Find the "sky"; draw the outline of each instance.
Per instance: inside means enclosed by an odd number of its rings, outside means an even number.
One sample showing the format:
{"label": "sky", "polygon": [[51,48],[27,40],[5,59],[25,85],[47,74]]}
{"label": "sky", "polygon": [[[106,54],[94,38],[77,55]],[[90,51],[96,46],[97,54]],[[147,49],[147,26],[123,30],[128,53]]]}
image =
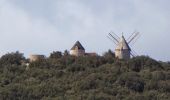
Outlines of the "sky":
{"label": "sky", "polygon": [[78,39],[85,48],[87,52],[95,52],[101,55],[109,49],[114,50],[116,46],[114,43],[107,38],[108,33],[112,31],[121,37],[123,31],[125,37],[127,38],[135,31],[140,32],[140,37],[134,44],[130,45],[132,49],[139,55],[147,55],[155,59],[165,61],[170,61],[170,5],[169,7],[170,1],[168,0],[0,0],[0,55],[10,52],[20,51],[27,57],[31,54],[43,54],[48,56],[51,52],[56,51],[60,51],[69,50],[74,44]]}

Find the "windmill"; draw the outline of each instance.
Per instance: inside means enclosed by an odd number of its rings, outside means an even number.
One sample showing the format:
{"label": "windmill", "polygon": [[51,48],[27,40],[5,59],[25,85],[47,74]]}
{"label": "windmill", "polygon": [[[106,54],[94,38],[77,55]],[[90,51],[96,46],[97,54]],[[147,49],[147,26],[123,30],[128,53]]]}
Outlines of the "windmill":
{"label": "windmill", "polygon": [[85,55],[85,49],[79,41],[77,41],[71,49],[70,51],[70,55],[77,56],[81,56]]}
{"label": "windmill", "polygon": [[130,59],[131,55],[133,57],[137,55],[135,51],[130,48],[130,45],[134,44],[139,37],[140,36],[139,32],[133,32],[127,40],[125,38],[122,33],[122,36],[120,37],[113,32],[110,32],[107,37],[116,45],[115,53],[115,57],[119,59]]}

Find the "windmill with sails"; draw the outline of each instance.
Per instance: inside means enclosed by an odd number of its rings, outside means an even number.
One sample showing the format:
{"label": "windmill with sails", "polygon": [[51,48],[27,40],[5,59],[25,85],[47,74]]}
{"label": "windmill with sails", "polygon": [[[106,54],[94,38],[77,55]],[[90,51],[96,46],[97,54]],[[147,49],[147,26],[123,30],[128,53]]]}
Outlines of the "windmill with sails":
{"label": "windmill with sails", "polygon": [[137,55],[134,51],[134,50],[131,49],[129,45],[135,43],[137,39],[138,39],[140,35],[139,32],[136,32],[132,33],[132,35],[126,40],[124,36],[123,37],[123,33],[121,37],[120,37],[114,33],[112,32],[110,32],[107,37],[115,44],[116,44],[115,53],[115,57],[119,59],[126,59],[124,60],[130,59],[131,55],[133,57]]}

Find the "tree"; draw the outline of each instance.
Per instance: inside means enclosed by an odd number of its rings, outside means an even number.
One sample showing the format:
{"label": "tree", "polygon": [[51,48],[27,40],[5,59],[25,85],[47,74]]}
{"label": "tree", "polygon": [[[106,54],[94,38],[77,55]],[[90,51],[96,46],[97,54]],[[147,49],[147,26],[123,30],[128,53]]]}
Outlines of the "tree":
{"label": "tree", "polygon": [[142,69],[148,69],[152,71],[156,70],[160,70],[163,69],[163,68],[159,62],[147,56],[139,56],[135,57],[131,59],[128,61],[129,67],[131,70],[138,72]]}
{"label": "tree", "polygon": [[104,59],[109,63],[113,63],[115,59],[113,58],[115,58],[115,54],[109,49],[107,53],[106,51],[103,55]]}
{"label": "tree", "polygon": [[140,72],[140,71],[143,66],[142,64],[143,64],[140,59],[134,58],[132,59],[130,59],[128,63],[129,68],[133,71]]}
{"label": "tree", "polygon": [[0,64],[12,64],[21,65],[25,60],[25,58],[22,53],[21,53],[17,51],[15,52],[9,53],[2,56],[0,60]]}
{"label": "tree", "polygon": [[53,51],[53,53],[51,53],[49,58],[56,59],[63,57],[62,56],[62,52],[58,51]]}
{"label": "tree", "polygon": [[[165,100],[169,100],[170,84],[170,77],[169,68],[169,64],[166,62],[159,62],[151,58],[145,56],[135,57],[129,61],[125,60],[114,60],[114,55],[110,51],[106,53],[110,56],[82,56],[78,57],[72,56],[62,56],[61,52],[55,52],[50,56],[55,59],[46,59],[33,62],[30,62],[28,66],[30,70],[26,70],[27,66],[20,65],[16,64],[17,61],[22,62],[22,56],[18,53],[7,54],[3,56],[0,60],[0,100],[69,100],[131,100]],[[159,63],[164,69],[159,70]],[[127,69],[131,67],[131,70]],[[154,70],[150,70],[153,68]]]}
{"label": "tree", "polygon": [[69,51],[67,50],[65,50],[63,55],[66,56],[70,55],[69,54]]}
{"label": "tree", "polygon": [[144,88],[144,83],[142,79],[140,77],[136,72],[128,72],[130,73],[125,73],[120,76],[118,83],[123,86],[125,86],[129,89],[137,92],[143,92]]}

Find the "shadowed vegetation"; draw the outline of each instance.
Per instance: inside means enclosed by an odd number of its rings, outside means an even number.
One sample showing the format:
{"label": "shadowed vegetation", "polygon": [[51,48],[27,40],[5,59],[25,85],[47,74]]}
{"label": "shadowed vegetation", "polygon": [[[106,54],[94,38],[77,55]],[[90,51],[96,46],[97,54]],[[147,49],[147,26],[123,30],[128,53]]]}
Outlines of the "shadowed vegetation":
{"label": "shadowed vegetation", "polygon": [[9,53],[5,55],[0,58],[0,100],[170,100],[170,63],[157,61],[147,56],[140,56],[133,58],[128,61],[118,60],[114,58],[114,53],[109,50],[102,56],[90,56],[74,57],[69,55],[67,51],[63,53],[57,51],[52,53],[49,58],[42,60],[31,62],[28,67],[24,63],[28,62],[22,54],[18,52],[13,53]]}

